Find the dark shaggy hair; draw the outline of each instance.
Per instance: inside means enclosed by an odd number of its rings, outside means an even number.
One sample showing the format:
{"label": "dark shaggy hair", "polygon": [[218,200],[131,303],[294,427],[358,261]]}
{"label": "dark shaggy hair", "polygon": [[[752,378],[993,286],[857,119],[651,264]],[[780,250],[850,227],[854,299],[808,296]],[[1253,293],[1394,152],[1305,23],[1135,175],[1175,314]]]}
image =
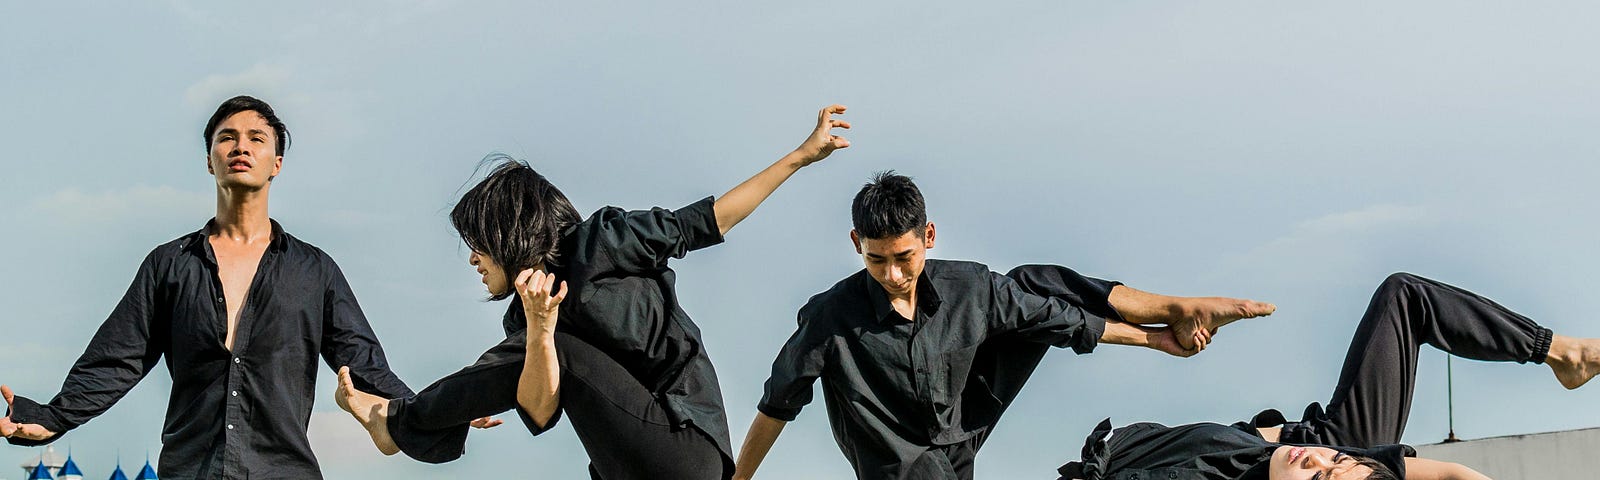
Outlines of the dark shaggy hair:
{"label": "dark shaggy hair", "polygon": [[861,237],[871,239],[884,239],[897,237],[913,230],[920,239],[925,233],[927,219],[924,199],[918,188],[909,177],[897,174],[892,170],[876,173],[871,181],[864,185],[852,202],[852,226]]}
{"label": "dark shaggy hair", "polygon": [[1369,457],[1357,456],[1350,456],[1360,465],[1365,466],[1372,470],[1372,473],[1367,476],[1365,480],[1402,480],[1385,464],[1375,459]]}
{"label": "dark shaggy hair", "polygon": [[[582,218],[563,193],[527,164],[503,154],[493,154],[483,160],[479,168],[494,165],[491,172],[480,182],[464,194],[450,214],[451,222],[466,245],[474,251],[489,257],[504,269],[507,285],[513,285],[516,277],[521,271],[542,263],[547,266],[558,266],[559,253],[557,247],[562,232],[566,227],[580,222]],[[506,292],[492,296],[491,300],[505,299],[515,293],[509,287]]]}
{"label": "dark shaggy hair", "polygon": [[253,111],[261,115],[268,125],[274,129],[276,141],[276,154],[280,156],[284,155],[290,143],[290,135],[285,125],[275,114],[270,105],[265,102],[250,96],[242,95],[232,98],[222,103],[207,123],[203,132],[205,148],[208,155],[213,142],[213,135],[220,122],[235,114],[246,111]]}

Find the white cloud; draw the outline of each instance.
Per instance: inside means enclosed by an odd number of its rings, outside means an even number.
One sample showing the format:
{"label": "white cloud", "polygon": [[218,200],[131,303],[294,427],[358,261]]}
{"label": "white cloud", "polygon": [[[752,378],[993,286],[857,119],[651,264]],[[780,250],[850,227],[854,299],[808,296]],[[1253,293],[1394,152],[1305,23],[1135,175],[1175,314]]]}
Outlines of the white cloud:
{"label": "white cloud", "polygon": [[367,432],[345,411],[314,411],[311,415],[308,428],[308,437],[319,462],[326,468],[345,468],[365,464],[383,462],[386,457],[381,454],[373,444]]}
{"label": "white cloud", "polygon": [[214,209],[215,199],[212,193],[181,190],[168,186],[151,187],[142,185],[126,189],[91,192],[74,187],[61,190],[31,202],[28,210],[42,214],[56,223],[70,225],[101,224],[114,224],[134,220],[175,216],[185,218],[207,218]]}
{"label": "white cloud", "polygon": [[185,90],[185,102],[189,107],[209,110],[222,101],[240,94],[248,94],[259,97],[270,98],[284,98],[295,97],[285,86],[293,76],[293,70],[286,66],[266,63],[259,63],[244,71],[231,74],[215,74],[207,76]]}

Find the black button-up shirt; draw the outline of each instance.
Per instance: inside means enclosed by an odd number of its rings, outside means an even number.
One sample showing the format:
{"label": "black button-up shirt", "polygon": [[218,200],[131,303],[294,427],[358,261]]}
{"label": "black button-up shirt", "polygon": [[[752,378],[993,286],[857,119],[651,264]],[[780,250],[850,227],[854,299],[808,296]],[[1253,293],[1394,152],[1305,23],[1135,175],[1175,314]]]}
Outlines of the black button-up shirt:
{"label": "black button-up shirt", "polygon": [[[934,445],[949,445],[975,437],[994,425],[1049,344],[1085,353],[1096,347],[1107,316],[1116,317],[1106,299],[1115,283],[1087,278],[1060,267],[1022,267],[1043,272],[1060,272],[1054,284],[1063,290],[1049,293],[1025,286],[978,263],[929,259],[919,279],[915,320],[903,318],[892,308],[886,291],[864,269],[810,299],[799,313],[799,327],[779,353],[757,409],[770,417],[791,422],[812,399],[813,381],[822,377],[824,396],[836,440],[861,478],[899,478],[911,474],[908,469]],[[1040,347],[1035,351],[991,347],[1024,345]],[[1093,307],[1071,304],[1069,298],[1092,303]]]}
{"label": "black button-up shirt", "polygon": [[242,305],[232,352],[226,347],[227,311],[215,257],[208,238],[212,225],[153,249],[141,264],[131,286],[69,373],[59,393],[45,406],[19,396],[10,417],[17,423],[35,423],[59,434],[43,443],[11,438],[13,445],[45,444],[104,412],[126,393],[164,356],[173,382],[163,429],[160,462],[164,478],[322,478],[306,436],[320,355],[330,367],[349,366],[358,388],[391,398],[411,395],[409,388],[390,371],[383,352],[337,264],[321,250],[289,235],[273,220],[271,240]]}
{"label": "black button-up shirt", "polygon": [[[1082,452],[1082,461],[1065,464],[1059,470],[1063,479],[1106,480],[1267,480],[1271,456],[1278,447],[1291,443],[1266,442],[1253,422],[1239,422],[1232,425],[1201,423],[1170,427],[1154,423],[1138,423],[1112,430],[1109,419],[1101,422],[1088,438]],[[1404,457],[1415,456],[1415,451],[1406,445],[1385,445],[1367,449],[1322,445],[1311,445],[1331,448],[1346,454],[1372,458],[1384,464],[1401,478],[1405,478]]]}
{"label": "black button-up shirt", "polygon": [[[578,337],[614,359],[657,398],[675,427],[696,427],[708,435],[731,463],[732,456],[726,417],[720,386],[697,326],[679,304],[675,288],[675,272],[666,266],[669,258],[683,258],[688,252],[722,243],[723,239],[716,221],[713,198],[709,197],[675,211],[658,208],[644,211],[628,211],[614,207],[603,208],[567,231],[558,245],[559,265],[550,267],[559,279],[566,281],[569,289],[556,330]],[[521,342],[527,324],[522,307],[514,300],[503,321],[510,342]],[[556,425],[555,417],[542,430],[525,421],[536,435]]]}

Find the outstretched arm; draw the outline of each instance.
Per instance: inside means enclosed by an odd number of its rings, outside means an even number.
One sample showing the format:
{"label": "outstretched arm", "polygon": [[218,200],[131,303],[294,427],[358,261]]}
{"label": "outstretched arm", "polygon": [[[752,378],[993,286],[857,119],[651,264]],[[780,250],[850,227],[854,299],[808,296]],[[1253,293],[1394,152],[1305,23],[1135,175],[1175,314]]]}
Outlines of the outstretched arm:
{"label": "outstretched arm", "polygon": [[787,423],[762,413],[757,412],[738,455],[734,478],[738,480],[746,480],[751,479]]}
{"label": "outstretched arm", "polygon": [[0,385],[0,393],[7,405],[7,416],[0,419],[0,436],[8,439],[15,438],[28,441],[43,441],[55,436],[57,432],[53,432],[38,424],[27,423],[21,424],[12,422],[10,415],[14,401],[14,394],[8,386]]}
{"label": "outstretched arm", "polygon": [[546,427],[559,406],[560,398],[560,370],[556,354],[554,334],[560,305],[567,293],[566,282],[560,282],[559,289],[554,275],[540,270],[529,269],[521,272],[515,282],[527,320],[527,351],[516,391],[517,403],[541,429]]}
{"label": "outstretched arm", "polygon": [[1406,480],[1491,480],[1490,478],[1464,465],[1421,458],[1405,457]]}
{"label": "outstretched arm", "polygon": [[723,235],[751,214],[754,209],[799,169],[828,157],[834,150],[846,148],[850,145],[849,141],[830,132],[834,128],[850,128],[850,124],[842,120],[832,119],[833,115],[842,114],[847,107],[840,105],[832,105],[820,110],[815,129],[803,144],[764,170],[735,187],[716,200],[714,208],[718,228]]}
{"label": "outstretched arm", "polygon": [[1241,319],[1270,315],[1276,310],[1275,305],[1251,300],[1217,297],[1176,297],[1145,292],[1123,285],[1118,285],[1111,290],[1108,301],[1124,319],[1135,324],[1165,324],[1170,326],[1176,338],[1184,348],[1201,348],[1210,341],[1211,335],[1223,326]]}
{"label": "outstretched arm", "polygon": [[1148,327],[1115,320],[1108,320],[1104,331],[1099,341],[1103,343],[1144,347],[1180,357],[1191,357],[1205,348],[1203,344],[1193,347],[1184,347],[1178,343],[1172,329],[1163,327]]}

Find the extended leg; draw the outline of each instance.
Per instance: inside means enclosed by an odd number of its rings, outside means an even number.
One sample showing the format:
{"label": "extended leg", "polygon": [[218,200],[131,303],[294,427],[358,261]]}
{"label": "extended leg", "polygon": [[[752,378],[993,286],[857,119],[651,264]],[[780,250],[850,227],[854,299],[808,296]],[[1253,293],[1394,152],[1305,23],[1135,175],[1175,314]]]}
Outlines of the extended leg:
{"label": "extended leg", "polygon": [[1338,384],[1324,416],[1303,419],[1302,428],[1285,427],[1285,441],[1303,441],[1364,448],[1376,445],[1398,443],[1406,425],[1414,391],[1418,351],[1426,343],[1453,355],[1476,360],[1525,363],[1545,361],[1551,348],[1552,332],[1531,320],[1485,298],[1446,284],[1409,274],[1397,273],[1387,278],[1374,295],[1349,347]]}

